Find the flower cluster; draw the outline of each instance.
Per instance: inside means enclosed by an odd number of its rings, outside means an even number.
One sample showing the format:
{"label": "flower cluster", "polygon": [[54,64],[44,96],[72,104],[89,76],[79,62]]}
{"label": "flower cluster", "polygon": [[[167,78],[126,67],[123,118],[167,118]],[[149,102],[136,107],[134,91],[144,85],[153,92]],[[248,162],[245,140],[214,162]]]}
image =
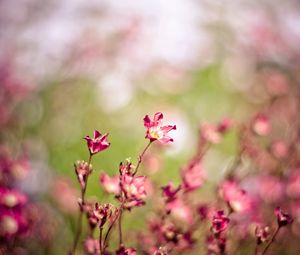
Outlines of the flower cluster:
{"label": "flower cluster", "polygon": [[[239,129],[239,146],[237,155],[227,168],[224,178],[216,186],[216,201],[212,202],[199,197],[199,193],[208,182],[207,173],[204,166],[205,156],[209,148],[221,142],[221,138],[233,127],[231,120],[225,119],[218,124],[201,124],[196,153],[180,170],[180,183],[176,185],[171,181],[161,188],[161,197],[156,193],[148,200],[155,204],[155,211],[147,221],[147,227],[137,234],[137,248],[130,248],[125,245],[126,238],[123,234],[122,221],[124,213],[145,205],[148,197],[148,190],[151,185],[149,176],[139,174],[139,169],[151,144],[157,141],[164,144],[174,141],[169,135],[170,131],[176,129],[175,125],[164,126],[162,122],[163,114],[159,112],[154,115],[152,120],[147,114],[144,119],[144,125],[146,129],[146,137],[149,141],[145,148],[137,158],[137,163],[133,164],[130,159],[120,163],[117,173],[111,177],[103,171],[100,175],[99,182],[104,191],[115,198],[116,205],[87,201],[85,193],[89,177],[92,173],[91,159],[98,153],[108,148],[110,144],[106,136],[96,130],[93,138],[86,137],[89,154],[88,162],[78,160],[75,164],[75,171],[81,189],[79,226],[74,238],[74,242],[70,254],[74,254],[82,233],[83,219],[85,214],[88,224],[88,230],[85,238],[84,247],[87,254],[96,255],[113,254],[107,250],[111,248],[109,242],[113,236],[114,228],[118,229],[119,244],[115,251],[116,255],[130,254],[135,255],[139,250],[144,254],[151,255],[156,254],[180,254],[196,249],[198,241],[196,237],[200,229],[206,229],[205,247],[207,254],[216,255],[225,255],[232,246],[232,237],[230,233],[234,231],[235,240],[240,241],[248,239],[256,243],[255,254],[262,250],[261,254],[265,255],[281,228],[290,225],[293,221],[292,215],[282,211],[278,204],[282,204],[283,193],[286,186],[288,195],[294,198],[299,198],[297,182],[299,175],[297,170],[283,181],[269,172],[258,174],[248,179],[241,178],[240,171],[244,168],[243,161],[247,157],[259,168],[263,166],[274,168],[276,164],[288,159],[287,151],[289,147],[285,142],[277,140],[270,142],[270,146],[262,149],[259,143],[259,138],[271,136],[272,123],[266,115],[259,114],[246,125],[242,125]],[[266,211],[274,209],[277,220],[277,228],[273,232],[272,224],[264,214],[269,215]],[[271,165],[261,165],[266,163],[269,159]],[[267,203],[268,207],[262,207]],[[256,226],[255,230],[250,226]],[[99,237],[97,241],[95,234]]]}
{"label": "flower cluster", "polygon": [[[131,210],[136,207],[144,205],[147,194],[146,176],[142,175],[138,176],[137,173],[140,165],[147,150],[153,142],[158,141],[162,143],[167,143],[174,140],[167,135],[171,130],[176,129],[176,126],[162,126],[163,113],[157,112],[152,121],[147,114],[144,119],[144,125],[146,128],[146,136],[150,141],[143,151],[139,156],[137,165],[134,165],[128,160],[119,164],[119,174],[111,177],[105,173],[101,173],[100,178],[100,183],[106,193],[113,194],[120,205],[116,207],[111,204],[103,204],[96,202],[88,202],[85,195],[88,179],[92,172],[92,167],[91,162],[94,155],[108,148],[110,144],[107,139],[108,134],[103,135],[95,129],[93,138],[85,137],[89,152],[89,158],[88,162],[78,160],[75,164],[75,172],[81,189],[79,226],[75,235],[73,245],[69,253],[74,255],[82,232],[83,218],[85,214],[89,225],[89,230],[84,245],[86,253],[94,255],[98,255],[111,254],[107,251],[110,234],[115,225],[119,224],[119,246],[115,253],[117,255],[133,255],[137,254],[135,249],[131,248],[125,248],[122,237],[122,215],[124,210]],[[98,228],[99,234],[99,240],[94,239],[94,233]]]}

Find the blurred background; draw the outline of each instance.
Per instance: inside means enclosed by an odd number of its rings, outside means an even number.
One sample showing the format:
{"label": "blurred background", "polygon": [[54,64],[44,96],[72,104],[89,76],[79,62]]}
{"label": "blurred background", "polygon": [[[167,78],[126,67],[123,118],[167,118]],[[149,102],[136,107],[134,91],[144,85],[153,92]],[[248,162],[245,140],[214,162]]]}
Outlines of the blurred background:
{"label": "blurred background", "polygon": [[[180,176],[178,170],[193,154],[196,146],[199,124],[206,122],[216,122],[227,116],[239,122],[249,119],[258,109],[262,109],[269,103],[270,93],[280,93],[282,89],[280,77],[277,88],[264,86],[273,72],[293,73],[293,79],[299,80],[300,29],[299,0],[280,1],[266,0],[261,1],[193,0],[153,1],[79,0],[49,0],[45,1],[29,0],[1,0],[0,5],[0,106],[1,142],[3,146],[10,146],[15,155],[25,153],[30,163],[30,171],[19,187],[34,200],[42,202],[45,212],[56,217],[43,221],[44,227],[53,228],[53,236],[40,237],[50,244],[44,251],[33,248],[36,254],[64,254],[71,242],[77,208],[76,202],[79,191],[73,165],[77,159],[88,159],[88,151],[83,136],[92,135],[94,129],[109,133],[110,149],[94,157],[93,164],[95,170],[89,184],[88,195],[109,201],[99,184],[99,173],[104,170],[111,175],[117,173],[119,163],[129,157],[136,163],[137,156],[146,144],[143,116],[160,111],[165,114],[165,124],[177,124],[177,130],[173,132],[174,143],[164,148],[151,148],[151,154],[145,163],[151,169],[150,176],[158,186],[170,181],[178,182]],[[204,163],[208,178],[212,185],[222,178],[227,165],[237,151],[236,131],[231,131],[218,147],[213,147],[207,156]],[[140,223],[134,215],[128,216],[125,224],[138,228]],[[133,214],[142,215],[144,208],[136,210]]]}

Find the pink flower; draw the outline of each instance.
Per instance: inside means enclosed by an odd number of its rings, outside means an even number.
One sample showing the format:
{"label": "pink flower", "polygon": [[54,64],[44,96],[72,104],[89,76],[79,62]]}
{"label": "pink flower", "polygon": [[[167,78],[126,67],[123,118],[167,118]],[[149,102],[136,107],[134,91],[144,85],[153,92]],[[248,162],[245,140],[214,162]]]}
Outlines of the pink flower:
{"label": "pink flower", "polygon": [[154,251],[153,255],[168,255],[168,253],[161,248],[157,249],[159,250]]}
{"label": "pink flower", "polygon": [[27,201],[27,197],[23,194],[16,190],[10,190],[5,188],[1,188],[0,186],[0,205],[7,206],[5,207],[12,208],[20,205],[24,205]]}
{"label": "pink flower", "polygon": [[137,254],[136,250],[132,248],[127,248],[127,249],[123,246],[125,245],[121,245],[119,249],[116,251],[116,255],[135,255]]}
{"label": "pink flower", "polygon": [[108,134],[106,134],[102,135],[99,131],[95,130],[94,132],[94,136],[95,137],[91,138],[88,136],[87,136],[84,138],[87,142],[88,148],[90,152],[91,155],[93,155],[108,148],[110,145],[110,144],[107,139]]}
{"label": "pink flower", "polygon": [[106,174],[107,173],[102,173],[100,176],[100,182],[102,186],[106,192],[111,193],[117,195],[120,193],[120,181],[119,176],[115,176],[111,177]]}
{"label": "pink flower", "polygon": [[275,214],[277,218],[278,226],[280,227],[285,226],[292,223],[293,221],[292,217],[287,213],[283,212],[280,207],[276,207],[274,211]]}
{"label": "pink flower", "polygon": [[286,191],[289,196],[293,198],[300,198],[300,184],[299,186],[300,180],[300,168],[294,171],[289,178],[287,185]]}
{"label": "pink flower", "polygon": [[221,185],[220,190],[220,192],[223,198],[234,212],[244,212],[249,211],[252,207],[252,200],[248,194],[235,183],[237,182],[231,181],[226,181]]}
{"label": "pink flower", "polygon": [[28,228],[28,224],[27,220],[21,212],[8,210],[10,211],[2,211],[1,209],[0,214],[0,236],[2,236],[6,238],[9,238],[17,234],[21,234],[23,232]]}
{"label": "pink flower", "polygon": [[216,144],[220,143],[222,138],[227,131],[233,126],[232,120],[228,118],[224,118],[221,122],[217,124],[205,123],[201,126],[200,131],[201,136],[203,140],[212,144]]}
{"label": "pink flower", "polygon": [[99,241],[96,239],[94,239],[90,237],[88,237],[84,242],[84,249],[87,254],[93,255],[100,254],[100,248]]}
{"label": "pink flower", "polygon": [[267,176],[260,176],[258,184],[259,184],[258,189],[260,195],[263,200],[267,202],[277,202],[281,200],[283,198],[285,189],[283,181],[278,177],[270,175],[265,175]]}
{"label": "pink flower", "polygon": [[187,224],[191,224],[193,223],[193,219],[192,212],[191,208],[182,201],[182,199],[175,199],[167,204],[166,207],[167,211],[171,212],[172,215],[176,218],[183,221],[189,223]]}
{"label": "pink flower", "polygon": [[167,135],[171,130],[176,130],[176,125],[172,125],[162,126],[162,124],[163,114],[160,112],[156,112],[152,121],[147,114],[144,118],[144,125],[147,129],[145,138],[149,139],[152,142],[156,140],[160,141],[160,142],[165,144],[171,142],[173,142],[173,139]]}
{"label": "pink flower", "polygon": [[219,234],[227,229],[228,225],[230,221],[229,218],[224,215],[224,211],[217,211],[213,217],[212,222],[212,229],[213,233],[218,234]]}
{"label": "pink flower", "polygon": [[144,176],[133,177],[132,175],[126,174],[120,176],[120,185],[122,193],[122,195],[120,199],[122,199],[126,208],[130,208],[136,206],[140,206],[144,204],[144,200],[146,197],[146,190],[145,185],[146,177]]}
{"label": "pink flower", "polygon": [[176,200],[176,195],[179,191],[181,187],[180,184],[176,189],[173,184],[174,183],[170,183],[167,185],[162,187],[162,190],[163,196],[166,200],[167,203],[173,201],[175,198]]}
{"label": "pink flower", "polygon": [[5,236],[7,237],[12,236],[17,233],[19,229],[19,225],[18,220],[14,217],[10,215],[2,215],[0,219],[0,236]]}
{"label": "pink flower", "polygon": [[213,255],[221,255],[226,253],[224,253],[226,246],[226,239],[220,237],[216,238],[213,236],[208,236],[206,240],[207,248],[208,253],[206,254]]}
{"label": "pink flower", "polygon": [[214,207],[208,204],[199,204],[197,207],[197,212],[201,220],[207,220],[212,218],[215,213],[215,211],[216,211]]}
{"label": "pink flower", "polygon": [[262,114],[258,114],[255,118],[252,124],[252,128],[254,132],[258,135],[263,136],[269,135],[271,131],[271,124],[269,119],[266,115]]}
{"label": "pink flower", "polygon": [[270,72],[272,73],[267,74],[266,81],[266,87],[269,94],[273,96],[281,96],[286,94],[289,92],[290,86],[287,79],[283,74],[275,72]]}
{"label": "pink flower", "polygon": [[226,118],[223,118],[219,124],[218,123],[217,129],[219,133],[223,134],[227,132],[228,130],[232,128],[234,124],[232,119],[228,118],[229,117],[224,117]]}
{"label": "pink flower", "polygon": [[192,191],[202,186],[206,176],[205,172],[203,170],[201,163],[197,161],[194,161],[189,164],[189,165],[182,169],[181,174],[183,182],[183,186],[186,191]]}
{"label": "pink flower", "polygon": [[54,200],[58,205],[63,212],[72,214],[77,212],[78,208],[78,200],[79,194],[78,189],[76,189],[70,181],[71,180],[61,177],[57,177],[54,181],[51,188],[51,194]]}
{"label": "pink flower", "polygon": [[289,152],[289,147],[287,143],[283,141],[277,140],[279,141],[273,141],[271,145],[271,153],[278,159],[284,159],[288,156]]}
{"label": "pink flower", "polygon": [[217,144],[221,142],[221,138],[222,138],[221,134],[218,130],[218,127],[214,124],[204,123],[201,127],[200,131],[201,135],[201,136],[203,140],[213,144]]}
{"label": "pink flower", "polygon": [[113,213],[112,208],[113,210],[113,206],[111,204],[107,204],[99,205],[97,202],[95,205],[95,209],[93,211],[93,215],[97,220],[97,224],[98,222],[99,227],[103,227],[103,226],[109,218],[110,219]]}
{"label": "pink flower", "polygon": [[257,243],[258,245],[267,241],[270,234],[270,228],[267,226],[263,227],[261,226],[257,226],[255,230],[255,235],[257,238]]}

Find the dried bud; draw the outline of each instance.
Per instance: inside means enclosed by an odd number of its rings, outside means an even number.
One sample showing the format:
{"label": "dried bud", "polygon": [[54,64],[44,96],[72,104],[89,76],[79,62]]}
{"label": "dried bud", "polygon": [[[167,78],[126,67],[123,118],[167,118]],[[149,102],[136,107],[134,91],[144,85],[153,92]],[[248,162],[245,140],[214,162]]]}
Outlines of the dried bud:
{"label": "dried bud", "polygon": [[261,226],[257,226],[255,230],[255,235],[257,238],[257,244],[260,245],[260,244],[265,242],[267,241],[270,234],[270,228],[267,226],[263,227]]}
{"label": "dried bud", "polygon": [[292,217],[288,214],[282,211],[280,207],[276,207],[274,213],[275,211],[275,214],[277,218],[278,226],[280,227],[288,225],[292,223],[293,221]]}
{"label": "dried bud", "polygon": [[92,166],[90,163],[90,166],[87,162],[83,161],[78,161],[74,164],[75,170],[75,172],[77,176],[77,178],[80,184],[81,188],[82,189],[84,190],[85,189],[88,176],[91,174],[92,170]]}

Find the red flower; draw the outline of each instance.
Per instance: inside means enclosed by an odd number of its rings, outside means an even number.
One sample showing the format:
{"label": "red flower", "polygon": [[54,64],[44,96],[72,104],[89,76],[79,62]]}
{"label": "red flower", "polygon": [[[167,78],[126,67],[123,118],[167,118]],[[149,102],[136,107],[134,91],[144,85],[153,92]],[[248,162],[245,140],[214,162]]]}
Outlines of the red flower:
{"label": "red flower", "polygon": [[163,114],[160,112],[156,112],[152,121],[147,114],[144,118],[144,125],[147,129],[145,138],[149,139],[152,142],[156,140],[160,141],[160,142],[165,144],[169,142],[173,142],[173,139],[166,135],[172,130],[176,130],[176,125],[172,125],[162,126],[162,124]]}
{"label": "red flower", "polygon": [[94,133],[94,138],[89,138],[91,137],[87,136],[84,138],[87,142],[88,148],[90,152],[91,155],[95,154],[106,149],[110,146],[110,144],[107,139],[108,134],[106,134],[102,135],[99,131],[95,130]]}
{"label": "red flower", "polygon": [[181,188],[180,184],[176,189],[173,184],[173,183],[170,182],[168,185],[164,186],[161,188],[162,190],[163,197],[165,198],[167,203],[173,201],[173,200],[177,198],[176,197],[177,194]]}
{"label": "red flower", "polygon": [[212,224],[212,231],[216,234],[218,234],[226,230],[230,220],[229,219],[229,218],[224,215],[224,211],[217,211],[213,217]]}

